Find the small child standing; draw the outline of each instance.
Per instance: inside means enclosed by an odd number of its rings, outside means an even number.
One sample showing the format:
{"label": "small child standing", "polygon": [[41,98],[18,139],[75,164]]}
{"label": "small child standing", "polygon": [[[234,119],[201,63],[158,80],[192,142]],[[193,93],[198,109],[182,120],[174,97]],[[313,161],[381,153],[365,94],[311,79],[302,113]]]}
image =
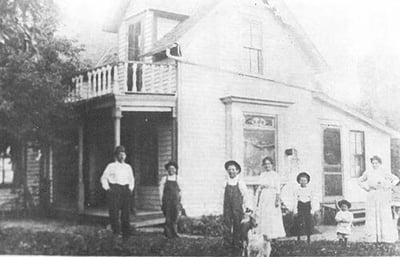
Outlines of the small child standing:
{"label": "small child standing", "polygon": [[240,224],[243,217],[244,210],[244,206],[248,207],[248,200],[247,187],[245,183],[239,178],[239,174],[241,171],[241,167],[235,160],[231,160],[226,162],[224,166],[228,176],[225,186],[224,198],[223,207],[224,243],[226,247],[232,248],[234,253],[240,253],[241,248],[240,235]]}
{"label": "small child standing", "polygon": [[341,246],[346,247],[347,245],[347,241],[351,233],[353,219],[353,215],[349,210],[351,207],[351,203],[345,200],[338,201],[338,205],[340,209],[337,214],[336,213],[335,219],[337,223],[337,235]]}
{"label": "small child standing", "polygon": [[302,233],[303,227],[307,236],[307,242],[310,243],[312,231],[313,231],[312,217],[312,213],[314,210],[312,203],[313,203],[313,193],[311,189],[307,186],[310,181],[310,175],[305,172],[300,172],[297,177],[297,181],[300,186],[294,193],[295,200],[294,214],[297,214],[297,217],[295,219],[295,228],[297,236],[297,240],[300,241],[300,237]]}

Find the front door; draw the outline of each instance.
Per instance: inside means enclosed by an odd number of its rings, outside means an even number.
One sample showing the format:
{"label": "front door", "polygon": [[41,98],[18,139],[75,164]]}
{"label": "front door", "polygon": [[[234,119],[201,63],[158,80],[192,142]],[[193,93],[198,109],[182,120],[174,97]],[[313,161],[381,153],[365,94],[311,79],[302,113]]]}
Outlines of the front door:
{"label": "front door", "polygon": [[322,158],[324,187],[323,189],[324,201],[330,201],[335,200],[339,198],[343,195],[343,185],[342,181],[343,177],[342,170],[342,164],[341,141],[341,133],[339,127],[329,126],[322,126],[323,134],[323,154]]}

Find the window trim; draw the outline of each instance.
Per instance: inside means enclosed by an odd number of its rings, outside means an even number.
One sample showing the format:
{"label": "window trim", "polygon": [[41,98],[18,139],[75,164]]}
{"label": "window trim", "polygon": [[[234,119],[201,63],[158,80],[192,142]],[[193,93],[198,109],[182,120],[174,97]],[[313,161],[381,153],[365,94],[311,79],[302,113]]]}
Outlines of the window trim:
{"label": "window trim", "polygon": [[[3,180],[0,184],[0,189],[4,188],[8,188],[13,187],[14,183],[14,180],[15,172],[14,168],[12,169],[13,173],[13,179],[12,181],[8,183],[4,183],[4,182]],[[8,156],[7,155],[5,156],[4,155],[2,152],[0,155],[0,162],[2,162],[4,158],[4,157],[8,157],[9,157],[11,162],[11,157],[10,155]],[[0,169],[0,175],[2,178],[3,174],[3,169]],[[11,164],[12,166],[14,165],[12,164]]]}
{"label": "window trim", "polygon": [[[353,158],[355,155],[352,151],[353,145],[349,145],[350,147],[350,177],[353,178],[359,178],[366,170],[366,164],[365,145],[365,132],[361,130],[349,130],[349,144],[352,144],[353,142],[351,141],[352,137],[352,135],[357,135],[355,134],[360,133],[362,136],[362,153],[364,165],[364,169],[359,171],[361,172],[358,174],[355,173],[355,170],[353,170],[354,166],[353,165]],[[354,143],[358,143],[355,140]]]}
{"label": "window trim", "polygon": [[[243,29],[242,33],[243,37],[242,38],[242,42],[241,47],[244,51],[244,55],[245,65],[245,70],[251,74],[264,75],[264,69],[263,46],[263,25],[262,21],[260,21],[248,18],[245,18],[243,21],[244,25],[242,27],[247,29],[246,33]],[[258,47],[253,44],[252,35],[253,35],[252,30],[255,26],[259,26],[259,35],[260,46]],[[253,50],[257,51],[258,55],[258,66],[257,71],[253,71],[251,63],[252,63],[251,52]],[[249,40],[245,39],[245,34],[249,34],[250,38]],[[248,31],[249,27],[251,31]]]}

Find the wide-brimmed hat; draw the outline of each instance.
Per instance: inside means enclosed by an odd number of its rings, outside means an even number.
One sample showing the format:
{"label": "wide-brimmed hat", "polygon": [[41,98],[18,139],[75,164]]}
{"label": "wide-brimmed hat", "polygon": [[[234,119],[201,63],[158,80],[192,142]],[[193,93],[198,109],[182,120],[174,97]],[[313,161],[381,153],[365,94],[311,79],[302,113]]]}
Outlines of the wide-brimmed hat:
{"label": "wide-brimmed hat", "polygon": [[309,174],[305,172],[302,172],[297,175],[297,179],[296,179],[299,184],[300,184],[300,178],[302,177],[306,177],[308,181],[307,183],[311,182],[310,181],[310,176]]}
{"label": "wide-brimmed hat", "polygon": [[339,207],[343,205],[347,205],[348,209],[352,208],[351,207],[351,203],[348,201],[344,199],[340,201],[339,200],[338,205]]}
{"label": "wide-brimmed hat", "polygon": [[239,172],[240,174],[241,170],[241,167],[237,162],[233,160],[230,160],[224,163],[226,164],[224,166],[226,170],[227,170],[229,166],[234,165]]}

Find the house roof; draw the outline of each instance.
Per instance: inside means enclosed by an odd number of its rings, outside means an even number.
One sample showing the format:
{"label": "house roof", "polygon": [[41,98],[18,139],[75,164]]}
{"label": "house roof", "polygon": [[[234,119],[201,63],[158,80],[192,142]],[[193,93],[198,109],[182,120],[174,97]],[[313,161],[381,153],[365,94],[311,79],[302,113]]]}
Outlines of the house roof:
{"label": "house roof", "polygon": [[104,65],[116,63],[119,61],[118,52],[118,46],[112,46],[106,50],[98,61],[95,66],[96,67],[104,66]]}
{"label": "house roof", "polygon": [[360,120],[381,131],[389,135],[393,138],[400,138],[400,132],[387,126],[376,121],[364,115],[343,103],[336,100],[330,97],[323,93],[319,92],[314,92],[313,94],[313,98],[320,101],[349,115]]}
{"label": "house roof", "polygon": [[195,13],[187,19],[179,24],[171,31],[165,35],[160,40],[155,43],[152,49],[142,55],[143,56],[149,56],[163,51],[172,46],[184,35],[197,24],[201,20],[213,9],[223,0],[213,0],[207,3]]}
{"label": "house roof", "polygon": [[125,13],[127,9],[129,6],[130,0],[117,0],[118,2],[118,6],[113,13],[109,16],[107,20],[104,24],[103,27],[103,31],[108,32],[117,33],[120,25],[121,24],[123,19],[124,19]]}

